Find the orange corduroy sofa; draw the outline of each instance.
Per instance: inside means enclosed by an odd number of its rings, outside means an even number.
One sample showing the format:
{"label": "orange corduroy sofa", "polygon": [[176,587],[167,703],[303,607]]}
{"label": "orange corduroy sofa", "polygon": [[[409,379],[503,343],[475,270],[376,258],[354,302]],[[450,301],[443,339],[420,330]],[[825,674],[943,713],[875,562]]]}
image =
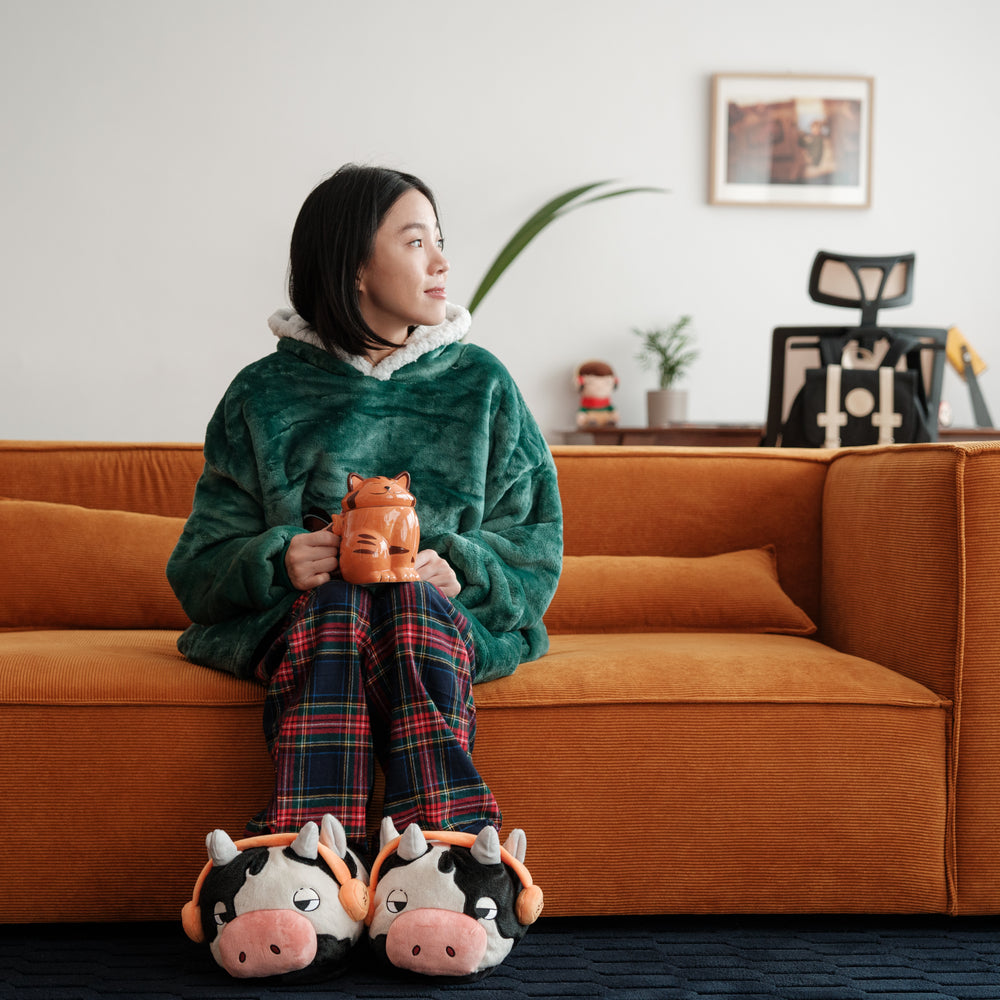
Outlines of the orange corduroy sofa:
{"label": "orange corduroy sofa", "polygon": [[[555,447],[565,513],[565,570],[550,612],[551,652],[505,679],[476,686],[479,721],[475,758],[505,812],[505,826],[527,829],[529,867],[546,894],[546,914],[797,912],[1000,913],[1000,446],[913,445],[837,451]],[[204,860],[204,836],[217,825],[236,835],[270,795],[271,769],[261,731],[262,688],[183,661],[174,645],[185,620],[163,577],[165,561],[187,513],[203,459],[197,445],[0,442],[0,677],[4,855],[0,910],[6,922],[175,918]]]}

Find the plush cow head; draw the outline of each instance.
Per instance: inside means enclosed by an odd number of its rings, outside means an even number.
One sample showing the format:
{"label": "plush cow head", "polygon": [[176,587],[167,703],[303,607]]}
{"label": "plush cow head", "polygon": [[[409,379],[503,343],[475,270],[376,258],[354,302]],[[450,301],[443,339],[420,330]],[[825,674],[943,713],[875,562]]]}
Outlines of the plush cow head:
{"label": "plush cow head", "polygon": [[422,832],[416,824],[409,824],[401,838],[388,818],[382,826],[382,849],[372,869],[371,900],[368,922],[371,947],[380,961],[413,974],[452,981],[472,981],[486,975],[502,962],[540,914],[543,896],[522,864],[527,843],[523,831],[515,829],[502,849],[495,828],[487,827],[478,835],[441,832]]}
{"label": "plush cow head", "polygon": [[344,829],[333,816],[324,816],[321,829],[309,821],[298,833],[256,837],[234,843],[224,831],[215,830],[205,839],[210,859],[196,885],[193,898],[185,907],[182,915],[185,932],[195,941],[209,943],[214,960],[235,978],[277,977],[293,981],[316,980],[342,971],[348,955],[361,936],[368,907],[367,874],[357,857],[348,849]]}

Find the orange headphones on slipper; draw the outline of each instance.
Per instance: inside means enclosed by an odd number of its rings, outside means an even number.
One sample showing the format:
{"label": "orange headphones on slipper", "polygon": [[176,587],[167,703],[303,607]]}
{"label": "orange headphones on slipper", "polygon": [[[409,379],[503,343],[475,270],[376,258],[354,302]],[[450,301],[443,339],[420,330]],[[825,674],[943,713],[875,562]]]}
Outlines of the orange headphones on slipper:
{"label": "orange headphones on slipper", "polygon": [[[515,905],[515,915],[521,925],[528,926],[535,922],[540,915],[543,907],[543,894],[541,888],[535,885],[527,868],[501,845],[500,850],[501,861],[514,871],[523,886],[517,897]],[[368,890],[370,901],[366,922],[369,926],[374,918],[375,904],[375,890],[383,861],[397,849],[402,837],[398,836],[388,843],[379,853],[372,867]],[[471,847],[476,841],[476,834],[444,831],[421,831],[426,841],[450,844],[456,846]]]}
{"label": "orange headphones on slipper", "polygon": [[[340,886],[339,900],[347,914],[353,921],[365,920],[369,910],[369,889],[360,879],[352,877],[345,861],[331,849],[320,842],[317,846],[318,854],[328,864]],[[188,937],[197,943],[203,943],[205,939],[201,918],[200,896],[204,883],[214,864],[211,858],[202,870],[195,884],[191,899],[182,907],[182,926]],[[296,840],[298,833],[283,833],[258,836],[237,841],[234,846],[240,851],[255,847],[288,846]]]}

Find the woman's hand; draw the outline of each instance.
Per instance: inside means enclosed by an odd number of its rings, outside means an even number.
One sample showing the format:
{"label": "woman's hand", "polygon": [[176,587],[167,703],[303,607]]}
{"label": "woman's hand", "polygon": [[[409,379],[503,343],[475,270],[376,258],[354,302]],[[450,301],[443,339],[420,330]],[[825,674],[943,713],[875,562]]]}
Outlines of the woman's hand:
{"label": "woman's hand", "polygon": [[438,587],[447,597],[452,598],[460,594],[461,588],[454,570],[446,560],[433,550],[428,549],[420,551],[416,556],[414,565],[422,580]]}
{"label": "woman's hand", "polygon": [[329,529],[325,528],[314,532],[298,534],[292,538],[285,555],[285,568],[290,581],[295,589],[302,591],[310,590],[329,581],[339,566],[339,554],[341,538]]}

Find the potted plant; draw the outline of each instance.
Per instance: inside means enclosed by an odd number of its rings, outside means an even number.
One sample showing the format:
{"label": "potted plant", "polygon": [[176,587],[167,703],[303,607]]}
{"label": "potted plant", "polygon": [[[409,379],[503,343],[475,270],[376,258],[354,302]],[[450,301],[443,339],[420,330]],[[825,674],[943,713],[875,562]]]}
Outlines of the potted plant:
{"label": "potted plant", "polygon": [[668,327],[661,329],[642,330],[634,328],[632,332],[643,339],[637,357],[643,368],[658,370],[659,389],[647,391],[647,413],[649,426],[654,427],[685,422],[687,417],[687,390],[674,389],[674,385],[698,356],[698,351],[692,347],[694,337],[687,329],[691,322],[691,316],[683,316]]}

